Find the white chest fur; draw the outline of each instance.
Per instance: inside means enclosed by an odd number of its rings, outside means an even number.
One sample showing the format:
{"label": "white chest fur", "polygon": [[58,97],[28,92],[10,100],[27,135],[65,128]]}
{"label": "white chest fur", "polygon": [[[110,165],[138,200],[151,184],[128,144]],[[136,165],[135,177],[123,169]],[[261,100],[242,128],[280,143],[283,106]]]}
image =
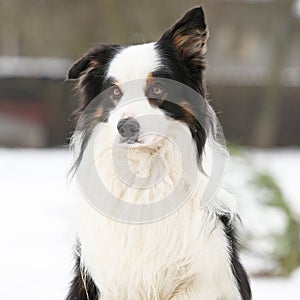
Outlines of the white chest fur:
{"label": "white chest fur", "polygon": [[[234,277],[231,271],[230,258],[227,242],[222,223],[217,220],[214,211],[208,208],[199,209],[199,204],[206,182],[205,176],[198,172],[198,177],[187,179],[187,185],[190,180],[197,181],[197,188],[180,208],[169,216],[156,222],[145,224],[129,224],[116,221],[101,214],[87,202],[79,189],[75,190],[74,199],[77,236],[81,245],[81,256],[84,268],[91,276],[102,293],[101,299],[135,300],[150,299],[168,299],[239,300],[240,298]],[[113,168],[107,156],[101,163],[101,155],[107,152],[104,145],[100,146],[98,159],[100,177],[107,178],[105,185],[118,195],[127,195],[124,200],[136,202],[139,192],[132,190],[128,193],[124,193],[123,189],[129,190],[122,182],[116,182],[118,177],[113,177]],[[171,187],[170,180],[178,180],[178,176],[171,172],[177,168],[175,160],[165,161],[169,169],[157,190],[146,194],[138,202],[142,201],[146,203],[154,201],[153,195],[162,195],[162,191],[168,192]],[[181,141],[189,150],[189,155],[193,154],[192,141]],[[175,158],[169,153],[168,158]],[[143,172],[148,172],[143,166]],[[103,141],[110,140],[105,137]],[[101,134],[105,134],[105,130]],[[140,169],[136,166],[136,170]]]}

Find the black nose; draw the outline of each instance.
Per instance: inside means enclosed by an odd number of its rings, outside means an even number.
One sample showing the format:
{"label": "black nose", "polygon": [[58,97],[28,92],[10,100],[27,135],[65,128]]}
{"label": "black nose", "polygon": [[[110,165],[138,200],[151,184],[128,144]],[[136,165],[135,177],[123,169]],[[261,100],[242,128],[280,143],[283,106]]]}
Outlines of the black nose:
{"label": "black nose", "polygon": [[140,128],[140,126],[138,122],[133,118],[124,118],[126,119],[121,119],[118,123],[117,128],[121,136],[126,138],[130,138],[138,135]]}

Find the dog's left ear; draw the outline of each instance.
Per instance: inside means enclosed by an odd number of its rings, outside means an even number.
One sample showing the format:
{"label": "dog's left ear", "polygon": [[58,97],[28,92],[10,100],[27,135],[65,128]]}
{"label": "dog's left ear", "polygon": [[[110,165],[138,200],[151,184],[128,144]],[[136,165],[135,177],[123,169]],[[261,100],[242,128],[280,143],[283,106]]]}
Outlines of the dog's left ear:
{"label": "dog's left ear", "polygon": [[202,7],[197,7],[187,12],[174,26],[173,26],[165,32],[159,41],[159,43],[164,43],[171,44],[176,52],[180,59],[187,63],[191,63],[202,66],[204,69],[204,62],[206,51],[206,44],[208,37],[208,31],[205,20],[204,12]]}

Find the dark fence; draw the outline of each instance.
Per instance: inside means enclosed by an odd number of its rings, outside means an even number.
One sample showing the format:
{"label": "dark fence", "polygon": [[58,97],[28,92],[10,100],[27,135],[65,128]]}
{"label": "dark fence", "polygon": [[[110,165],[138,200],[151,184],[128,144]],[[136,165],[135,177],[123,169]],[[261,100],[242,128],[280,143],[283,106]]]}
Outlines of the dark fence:
{"label": "dark fence", "polygon": [[67,143],[69,134],[72,129],[72,125],[69,121],[70,114],[74,107],[75,100],[71,98],[71,94],[65,83],[61,80],[47,79],[14,78],[4,79],[0,79],[0,145],[11,147],[46,147],[62,145]]}
{"label": "dark fence", "polygon": [[[258,125],[261,109],[262,100],[265,94],[265,86],[228,86],[230,85],[217,86],[213,84],[209,86],[211,103],[214,107],[228,141],[233,143],[250,146],[258,146],[257,137],[260,129]],[[274,126],[275,135],[271,146],[300,146],[300,87],[283,87],[282,92],[280,106],[277,110]]]}

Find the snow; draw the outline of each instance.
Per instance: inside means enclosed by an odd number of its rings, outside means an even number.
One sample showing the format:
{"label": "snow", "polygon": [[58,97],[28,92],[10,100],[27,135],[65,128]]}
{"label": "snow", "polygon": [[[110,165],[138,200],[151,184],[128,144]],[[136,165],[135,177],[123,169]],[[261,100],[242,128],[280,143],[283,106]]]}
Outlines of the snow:
{"label": "snow", "polygon": [[248,237],[252,236],[251,240],[246,237],[243,242],[246,247],[251,250],[244,253],[245,259],[245,265],[250,272],[255,273],[264,273],[276,268],[277,262],[271,259],[273,253],[277,242],[273,236],[285,234],[288,222],[287,217],[280,208],[268,206],[266,203],[270,198],[268,192],[263,189],[259,188],[252,183],[257,173],[270,174],[275,180],[283,194],[286,202],[290,207],[295,218],[300,218],[300,194],[299,181],[300,159],[300,151],[296,148],[290,148],[288,149],[263,150],[251,149],[243,149],[242,154],[232,157],[227,172],[225,179],[226,186],[235,196],[238,201],[238,210]]}
{"label": "snow", "polygon": [[274,279],[258,279],[252,280],[253,300],[267,300],[265,299],[280,300],[284,299],[293,300],[299,300],[299,286],[300,276],[298,279],[294,278],[288,279],[290,280],[284,279],[280,279],[276,278]]}
{"label": "snow", "polygon": [[40,299],[63,299],[70,276],[69,274],[71,267],[72,259],[70,239],[68,235],[64,198],[66,182],[66,171],[70,163],[70,154],[66,151],[13,151],[4,150],[0,151],[1,210],[0,214],[1,256],[2,262],[0,272],[0,299]]}
{"label": "snow", "polygon": [[[0,174],[1,188],[0,195],[1,199],[0,224],[1,244],[0,299],[15,300],[42,300],[64,299],[71,278],[72,262],[72,248],[73,242],[68,223],[68,216],[66,196],[67,184],[67,173],[71,163],[71,155],[66,149],[46,150],[16,150],[0,149]],[[287,198],[296,210],[300,212],[300,191],[298,182],[300,166],[300,149],[266,151],[248,150],[244,152],[249,161],[258,168],[267,169],[275,176]],[[277,299],[285,299],[294,300],[298,299],[300,280],[300,269],[289,278],[252,279],[254,300]],[[228,186],[236,186],[236,193],[245,195],[244,185],[248,174],[246,164],[242,159],[234,158],[229,167]],[[252,223],[247,218],[248,212],[244,208],[243,213],[246,220],[245,229]],[[251,203],[251,197],[247,197],[247,202]],[[241,208],[245,207],[242,202]]]}

